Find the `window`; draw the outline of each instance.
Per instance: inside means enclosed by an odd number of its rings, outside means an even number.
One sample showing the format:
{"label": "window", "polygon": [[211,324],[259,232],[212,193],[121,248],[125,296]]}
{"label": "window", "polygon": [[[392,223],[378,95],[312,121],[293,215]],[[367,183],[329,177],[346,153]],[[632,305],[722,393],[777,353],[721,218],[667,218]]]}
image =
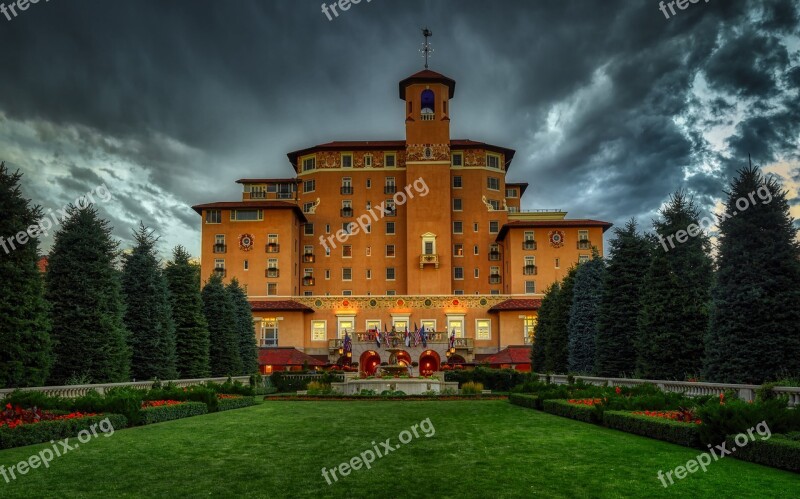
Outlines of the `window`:
{"label": "window", "polygon": [[473,225],[473,230],[474,232],[478,232],[479,230],[479,224],[478,222],[474,222]]}
{"label": "window", "polygon": [[453,211],[462,211],[462,199],[458,198],[454,198],[453,201]]}
{"label": "window", "polygon": [[464,271],[463,267],[454,267],[454,279],[457,280],[463,280],[464,278]]}
{"label": "window", "polygon": [[479,268],[474,268],[474,278],[479,278]]}
{"label": "window", "polygon": [[331,248],[327,246],[325,248],[325,255],[326,257],[330,257],[331,255]]}
{"label": "window", "polygon": [[464,295],[464,290],[454,290],[453,294],[456,295]]}
{"label": "window", "polygon": [[500,257],[501,255],[499,249],[499,245],[495,243],[494,243],[490,245],[489,256],[489,260],[492,261],[500,261]]}
{"label": "window", "polygon": [[365,232],[366,234],[370,234],[371,232],[371,224],[367,224],[365,227]]}
{"label": "window", "polygon": [[366,279],[369,280],[373,277],[372,276],[371,269],[366,269]]}
{"label": "window", "polygon": [[590,258],[589,255],[579,255],[579,259],[578,262],[579,264],[588,262]]}
{"label": "window", "polygon": [[[449,334],[455,334],[456,338],[464,338],[464,321],[463,316],[456,319],[449,319],[447,329]],[[456,294],[463,294],[463,290],[461,293],[453,293]]]}
{"label": "window", "polygon": [[217,269],[224,269],[225,267],[225,260],[223,259],[215,259],[215,264],[214,268]]}
{"label": "window", "polygon": [[341,184],[340,193],[343,195],[348,195],[353,194],[352,180],[351,177],[343,177]]}
{"label": "window", "polygon": [[490,267],[489,283],[492,284],[500,284],[501,282],[500,268],[496,266],[495,266]]}
{"label": "window", "polygon": [[396,165],[396,154],[392,153],[386,153],[384,157],[385,161],[385,166],[388,168],[394,168]]}
{"label": "window", "polygon": [[436,320],[428,319],[423,319],[421,322],[421,327],[425,329],[423,330],[426,332],[435,332],[436,330]]}
{"label": "window", "polygon": [[207,210],[206,213],[206,224],[221,224],[221,210]]}
{"label": "window", "polygon": [[535,281],[525,281],[525,293],[528,294],[533,294],[536,292],[535,289]]}
{"label": "window", "polygon": [[486,163],[489,168],[493,168],[498,169],[500,168],[500,156],[495,154],[487,154],[486,161]]}
{"label": "window", "polygon": [[490,294],[493,295],[500,295],[499,290],[495,289],[491,289],[493,290],[490,290]]}
{"label": "window", "polygon": [[314,234],[314,224],[312,223],[308,223],[304,225],[304,235],[307,236],[313,236]]}
{"label": "window", "polygon": [[388,244],[387,246],[386,244],[386,249],[385,256],[388,257],[394,257],[396,256],[395,251],[395,245],[393,244]]}
{"label": "window", "polygon": [[307,171],[314,170],[315,168],[315,157],[310,157],[303,159],[302,164],[303,165],[302,169],[304,172]]}
{"label": "window", "polygon": [[499,211],[500,209],[500,202],[497,200],[489,199],[488,202],[491,206],[493,211]]}
{"label": "window", "polygon": [[498,233],[499,231],[499,221],[490,221],[489,224],[489,232],[493,234]]}
{"label": "window", "polygon": [[261,323],[261,347],[278,347],[278,321],[274,318],[264,318]]}
{"label": "window", "polygon": [[368,154],[364,156],[364,163],[365,167],[372,167],[373,165],[373,156],[370,154]]}
{"label": "window", "polygon": [[453,249],[453,255],[456,257],[463,257],[464,255],[464,248],[462,243],[455,243]]}
{"label": "window", "polygon": [[434,255],[435,253],[435,242],[432,240],[427,240],[423,241],[423,254],[428,255]]}
{"label": "window", "polygon": [[303,189],[304,193],[308,193],[316,191],[315,190],[315,180],[311,179],[313,180],[305,180],[303,183]]}
{"label": "window", "polygon": [[255,209],[248,209],[244,210],[231,210],[231,221],[259,221],[263,220],[263,210]]}
{"label": "window", "polygon": [[523,319],[523,324],[524,344],[531,344],[534,342],[535,334],[535,329],[537,322],[537,317],[533,316],[528,316]]}
{"label": "window", "polygon": [[365,250],[365,253],[367,257],[371,256],[371,247],[369,246],[367,246]]}
{"label": "window", "polygon": [[225,234],[216,234],[215,237],[215,241],[213,249],[213,253],[226,253],[227,248],[225,242]]}
{"label": "window", "polygon": [[314,209],[314,204],[316,203],[310,202],[303,204],[303,212],[307,214],[312,212],[311,211]]}
{"label": "window", "polygon": [[478,245],[474,245],[473,250],[473,254],[475,255],[479,255],[479,247]]}
{"label": "window", "polygon": [[555,268],[558,269],[560,268],[560,258],[555,258]]}
{"label": "window", "polygon": [[394,194],[396,191],[396,187],[395,178],[393,177],[386,177],[385,180],[384,194]]}
{"label": "window", "polygon": [[325,227],[325,232],[326,234],[330,234],[331,229],[330,228],[330,224],[326,224]]}
{"label": "window", "polygon": [[394,290],[387,290],[386,295],[389,296],[394,296],[396,295],[396,291]]}
{"label": "window", "polygon": [[462,188],[463,186],[462,181],[462,177],[460,176],[454,176],[453,179],[453,188]]}
{"label": "window", "polygon": [[352,291],[350,290],[343,290],[342,293],[343,296],[350,296],[352,295]]}
{"label": "window", "polygon": [[434,119],[435,111],[435,93],[429,89],[424,89],[421,95],[421,116],[423,121],[430,121]]}
{"label": "window", "polygon": [[463,222],[461,221],[454,221],[453,224],[453,233],[456,234],[463,234]]}
{"label": "window", "polygon": [[352,268],[342,268],[342,280],[345,281],[351,281],[352,279]]}
{"label": "window", "polygon": [[396,206],[394,200],[392,199],[387,199],[385,203],[384,203],[386,214],[386,216],[396,216],[397,212]]}
{"label": "window", "polygon": [[527,241],[534,241],[534,231],[525,231],[524,234],[524,240]]}
{"label": "window", "polygon": [[387,268],[386,269],[386,280],[389,281],[395,280],[396,276],[395,268],[391,267]]}
{"label": "window", "polygon": [[308,297],[313,296],[313,292],[311,291],[304,291],[303,297],[304,296]]}
{"label": "window", "polygon": [[588,230],[579,230],[578,233],[578,239],[581,241],[585,241],[589,239],[588,234]]}
{"label": "window", "polygon": [[463,153],[459,152],[457,153],[452,153],[452,160],[451,162],[452,166],[457,167],[463,166]]}
{"label": "window", "polygon": [[277,291],[277,283],[268,283],[267,286],[267,295],[270,296],[275,296],[278,294]]}
{"label": "window", "polygon": [[386,234],[389,235],[395,235],[395,222],[386,222]]}
{"label": "window", "polygon": [[517,189],[515,188],[506,188],[505,193],[505,197],[508,198],[516,198],[517,196]]}
{"label": "window", "polygon": [[369,189],[371,188],[371,179],[367,178],[369,179],[366,179],[366,188]]}
{"label": "window", "polygon": [[487,340],[491,339],[491,319],[476,319],[476,332],[475,336],[476,340]]}
{"label": "window", "polygon": [[244,271],[248,271],[249,269],[249,262],[248,260],[244,260],[243,263],[243,269]]}
{"label": "window", "polygon": [[325,276],[325,280],[330,280],[331,274],[331,273],[330,269],[326,269],[324,274]]}
{"label": "window", "polygon": [[342,248],[342,257],[345,258],[352,258],[352,253],[353,253],[352,249],[352,245],[343,245]]}
{"label": "window", "polygon": [[365,327],[366,327],[365,331],[380,331],[381,329],[382,322],[379,320],[371,319],[373,320],[367,319]]}
{"label": "window", "polygon": [[326,326],[327,322],[323,320],[315,320],[311,322],[311,341],[327,341],[327,335]]}
{"label": "window", "polygon": [[499,190],[499,187],[500,183],[498,178],[494,177],[487,177],[487,188],[491,190]]}
{"label": "window", "polygon": [[537,275],[537,269],[535,263],[535,257],[531,256],[525,256],[524,259],[523,275]]}
{"label": "window", "polygon": [[341,166],[344,168],[349,168],[353,166],[353,155],[349,153],[343,153],[341,156]]}
{"label": "window", "polygon": [[355,224],[351,222],[344,222],[342,225],[342,230],[344,234],[352,234]]}

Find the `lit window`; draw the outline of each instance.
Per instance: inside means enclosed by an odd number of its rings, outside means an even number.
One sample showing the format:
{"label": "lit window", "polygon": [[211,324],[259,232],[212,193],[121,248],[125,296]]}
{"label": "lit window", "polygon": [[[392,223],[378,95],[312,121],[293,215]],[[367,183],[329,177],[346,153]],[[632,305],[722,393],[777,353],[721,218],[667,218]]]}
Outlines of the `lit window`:
{"label": "lit window", "polygon": [[311,341],[327,341],[326,321],[322,320],[316,320],[311,322]]}
{"label": "lit window", "polygon": [[487,340],[491,339],[491,319],[476,319],[476,340]]}

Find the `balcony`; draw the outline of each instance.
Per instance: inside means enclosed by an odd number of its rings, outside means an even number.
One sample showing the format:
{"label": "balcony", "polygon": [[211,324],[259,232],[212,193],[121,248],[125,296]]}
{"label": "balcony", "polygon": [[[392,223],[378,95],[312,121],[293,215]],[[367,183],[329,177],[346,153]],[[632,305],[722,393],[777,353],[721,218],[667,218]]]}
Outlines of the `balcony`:
{"label": "balcony", "polygon": [[345,195],[352,195],[353,193],[353,187],[351,186],[342,186],[340,189],[340,194]]}
{"label": "balcony", "polygon": [[500,284],[502,280],[501,275],[499,274],[491,274],[489,277],[489,284]]}
{"label": "balcony", "polygon": [[349,207],[345,207],[340,210],[340,216],[343,217],[352,217],[353,215],[353,208]]}
{"label": "balcony", "polygon": [[265,277],[270,278],[279,278],[280,274],[280,272],[278,268],[267,268],[265,272]]}
{"label": "balcony", "polygon": [[305,253],[303,256],[303,263],[315,263],[315,254],[313,253]]}
{"label": "balcony", "polygon": [[216,267],[218,268],[214,268],[214,274],[224,278],[225,276],[226,278],[226,269],[221,267]]}
{"label": "balcony", "polygon": [[392,194],[396,193],[396,185],[385,185],[384,189],[384,193],[387,194]]}
{"label": "balcony", "polygon": [[587,239],[583,240],[579,240],[577,243],[577,248],[580,250],[590,250],[591,248],[591,242]]}
{"label": "balcony", "polygon": [[537,248],[537,244],[535,240],[526,240],[524,241],[523,242],[523,250],[536,250]]}
{"label": "balcony", "polygon": [[524,265],[523,268],[523,274],[526,275],[537,275],[537,269],[536,265]]}
{"label": "balcony", "polygon": [[500,252],[496,250],[491,250],[488,255],[488,259],[491,261],[499,261],[501,260],[501,256]]}
{"label": "balcony", "polygon": [[266,246],[266,253],[279,253],[280,251],[280,245],[277,243],[268,243]]}
{"label": "balcony", "polygon": [[266,192],[264,191],[251,191],[250,194],[250,199],[253,200],[260,199],[258,200],[266,199]]}
{"label": "balcony", "polygon": [[[449,341],[450,333],[443,331],[441,332],[428,332],[427,347],[422,347],[421,343],[415,348],[424,349],[422,348],[431,349],[443,353],[449,346]],[[374,349],[376,340],[374,332],[357,332],[349,331],[353,344],[365,349]],[[467,350],[470,354],[474,349],[474,338],[455,338],[454,347],[458,350]],[[343,338],[328,339],[328,348],[330,353],[338,353],[338,349],[343,347]],[[393,338],[390,332],[390,344],[396,342],[398,346],[403,346],[403,333],[396,332]],[[382,348],[385,343],[382,342]]]}
{"label": "balcony", "polygon": [[315,278],[312,276],[307,276],[303,277],[302,282],[303,286],[314,286],[315,284]]}
{"label": "balcony", "polygon": [[423,269],[425,265],[433,265],[438,270],[440,262],[438,254],[422,254],[420,257],[420,269]]}
{"label": "balcony", "polygon": [[213,247],[213,253],[218,254],[223,254],[227,252],[227,246],[224,244],[215,244]]}

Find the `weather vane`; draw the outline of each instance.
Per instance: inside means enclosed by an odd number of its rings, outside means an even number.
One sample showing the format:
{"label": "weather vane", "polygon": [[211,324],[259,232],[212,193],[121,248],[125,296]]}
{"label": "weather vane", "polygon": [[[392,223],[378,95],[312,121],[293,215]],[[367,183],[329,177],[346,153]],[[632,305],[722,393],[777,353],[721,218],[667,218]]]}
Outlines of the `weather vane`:
{"label": "weather vane", "polygon": [[434,51],[429,42],[428,38],[432,36],[432,32],[427,27],[422,29],[422,33],[425,38],[422,48],[420,51],[423,55],[425,59],[425,67],[427,70],[429,66],[428,62],[429,58]]}

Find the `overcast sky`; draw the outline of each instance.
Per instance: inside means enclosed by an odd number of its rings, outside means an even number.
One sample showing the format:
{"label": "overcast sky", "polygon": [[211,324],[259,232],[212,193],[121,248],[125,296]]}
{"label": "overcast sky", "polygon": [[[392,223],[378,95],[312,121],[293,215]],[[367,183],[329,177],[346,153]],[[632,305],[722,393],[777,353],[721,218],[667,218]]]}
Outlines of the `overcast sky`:
{"label": "overcast sky", "polygon": [[563,208],[571,218],[596,218],[619,224],[632,217],[647,226],[669,194],[685,187],[707,211],[718,207],[726,183],[751,153],[754,162],[784,179],[797,218],[800,211],[800,0],[698,2],[665,17],[656,1],[567,1],[363,0],[330,21],[321,10],[321,0],[229,1],[55,0],[33,4],[9,21],[0,13],[0,159],[25,173],[24,192],[38,204],[55,209],[104,183],[114,198],[98,206],[126,247],[140,219],[162,234],[162,254],[178,243],[198,255],[200,218],[189,207],[197,203],[241,199],[237,178],[292,176],[286,152],[334,140],[404,139],[404,109],[397,93],[397,82],[422,68],[420,27],[427,25],[434,32],[431,68],[458,81],[451,109],[451,137],[484,141],[517,150],[508,180],[530,182],[522,208]]}

